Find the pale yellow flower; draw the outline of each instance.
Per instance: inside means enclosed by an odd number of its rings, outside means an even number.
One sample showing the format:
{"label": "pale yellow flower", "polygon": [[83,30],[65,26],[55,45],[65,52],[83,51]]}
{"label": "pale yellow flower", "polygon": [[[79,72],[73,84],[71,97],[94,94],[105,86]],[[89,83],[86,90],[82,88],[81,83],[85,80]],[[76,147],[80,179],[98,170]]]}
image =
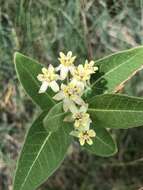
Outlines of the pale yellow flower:
{"label": "pale yellow flower", "polygon": [[92,137],[93,139],[96,135],[95,131],[91,129],[90,130],[80,131],[72,131],[70,134],[74,136],[79,138],[79,141],[82,147],[85,143],[86,143],[90,145],[94,144],[93,143]]}
{"label": "pale yellow flower", "polygon": [[81,105],[85,104],[81,97],[83,93],[83,91],[84,89],[80,86],[74,82],[71,82],[66,85],[64,84],[61,85],[61,90],[52,98],[58,101],[61,100],[63,100],[63,107],[64,111],[68,111],[70,109],[72,111],[74,111],[76,108],[75,104],[80,105]]}
{"label": "pale yellow flower", "polygon": [[74,68],[71,73],[73,77],[73,79],[71,80],[78,82],[82,85],[86,86],[87,82],[88,84],[91,76],[91,74],[95,73],[96,69],[97,70],[99,69],[96,67],[94,67],[94,61],[90,61],[89,64],[87,60],[86,60],[84,65],[81,64]]}
{"label": "pale yellow flower", "polygon": [[48,68],[49,69],[43,68],[42,69],[42,74],[38,74],[37,78],[41,83],[42,81],[42,84],[40,88],[39,93],[44,93],[46,91],[48,87],[52,87],[50,88],[55,92],[59,91],[59,87],[56,81],[57,81],[59,77],[55,72],[55,71],[54,67],[50,64]]}
{"label": "pale yellow flower", "polygon": [[84,66],[85,70],[90,74],[91,74],[95,73],[98,69],[97,65],[96,67],[95,65],[94,67],[95,63],[93,60],[89,62],[87,61],[89,60],[86,60]]}
{"label": "pale yellow flower", "polygon": [[77,81],[81,81],[84,82],[90,79],[90,72],[89,74],[88,69],[85,68],[84,65],[81,64],[79,65],[75,68],[74,69],[72,72],[72,74],[73,78],[77,80]]}
{"label": "pale yellow flower", "polygon": [[73,56],[72,58],[72,53],[73,52],[69,51],[66,56],[64,53],[60,52],[60,57],[57,59],[60,61],[60,65],[57,67],[57,71],[60,71],[60,76],[63,81],[67,76],[68,74],[68,72],[72,72],[72,71],[74,68],[74,64],[73,64],[76,58],[76,56]]}
{"label": "pale yellow flower", "polygon": [[70,114],[64,118],[64,121],[67,122],[74,122],[74,126],[76,130],[88,130],[90,126],[91,121],[92,122],[90,118],[90,115],[87,113],[88,105],[86,104],[84,105],[79,108],[75,107],[75,108],[76,109],[72,110],[72,114]]}
{"label": "pale yellow flower", "polygon": [[88,107],[87,104],[82,106],[81,105],[80,109],[79,109],[73,113],[72,117],[74,120],[74,125],[75,129],[80,130],[88,130],[90,126],[91,121],[92,122],[90,118],[90,116],[87,112]]}

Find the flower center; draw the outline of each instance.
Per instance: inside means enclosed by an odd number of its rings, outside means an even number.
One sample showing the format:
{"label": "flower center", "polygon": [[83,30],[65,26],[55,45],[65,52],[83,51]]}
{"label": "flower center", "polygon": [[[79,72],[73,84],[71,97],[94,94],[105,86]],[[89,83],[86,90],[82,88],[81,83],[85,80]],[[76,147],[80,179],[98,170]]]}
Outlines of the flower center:
{"label": "flower center", "polygon": [[79,69],[75,71],[74,76],[77,80],[84,81],[91,79],[90,78],[90,76],[87,70],[83,69],[85,70],[81,70]]}
{"label": "flower center", "polygon": [[71,58],[67,58],[63,59],[61,63],[65,66],[69,66],[73,64],[72,63]]}
{"label": "flower center", "polygon": [[68,85],[67,88],[66,86],[64,90],[63,90],[65,95],[68,97],[71,97],[75,95],[80,95],[80,89],[75,86],[69,87]]}
{"label": "flower center", "polygon": [[56,74],[52,73],[47,73],[49,74],[44,74],[43,76],[44,80],[48,82],[52,82],[52,81],[56,80],[57,76]]}
{"label": "flower center", "polygon": [[83,133],[83,138],[86,140],[90,139],[90,137],[87,131],[86,131],[84,132]]}

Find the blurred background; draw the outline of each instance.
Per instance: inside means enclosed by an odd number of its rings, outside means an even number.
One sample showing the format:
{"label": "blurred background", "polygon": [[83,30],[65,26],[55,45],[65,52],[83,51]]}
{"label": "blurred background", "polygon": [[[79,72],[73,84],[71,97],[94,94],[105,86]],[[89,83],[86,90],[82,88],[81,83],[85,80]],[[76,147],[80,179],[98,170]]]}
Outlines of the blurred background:
{"label": "blurred background", "polygon": [[[15,51],[19,51],[36,59],[40,62],[46,65],[50,63],[56,64],[59,51],[67,52],[69,50],[73,51],[81,61],[86,58],[91,59],[97,59],[114,52],[137,46],[143,44],[143,0],[55,0],[0,0],[0,190],[12,190],[12,178],[14,174],[16,161],[23,142],[25,133],[36,116],[39,110],[37,110],[20,85],[14,70],[13,55]],[[119,151],[116,155],[110,158],[102,158],[88,153],[75,144],[70,148],[66,157],[63,163],[53,176],[37,190],[143,190],[143,128],[136,128],[138,129],[121,130],[113,132],[118,142]],[[143,96],[143,72],[140,71],[127,83],[123,93],[139,96]]]}

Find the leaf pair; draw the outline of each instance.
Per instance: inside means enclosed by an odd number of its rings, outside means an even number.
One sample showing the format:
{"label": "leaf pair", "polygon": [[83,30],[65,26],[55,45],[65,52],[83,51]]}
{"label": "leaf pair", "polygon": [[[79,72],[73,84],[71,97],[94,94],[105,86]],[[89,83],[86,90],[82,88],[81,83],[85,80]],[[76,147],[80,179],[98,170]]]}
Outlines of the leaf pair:
{"label": "leaf pair", "polygon": [[[15,59],[15,63],[17,72],[19,79],[25,90],[35,103],[44,111],[33,124],[29,130],[23,147],[19,161],[17,165],[17,169],[15,177],[13,190],[33,190],[52,174],[62,161],[71,142],[71,138],[68,133],[71,129],[69,123],[63,123],[63,119],[66,114],[62,112],[62,108],[60,103],[56,105],[50,94],[52,92],[47,92],[43,94],[38,94],[40,84],[36,77],[41,71],[42,66],[38,63],[31,59],[16,52]],[[85,148],[98,155],[103,156],[110,156],[117,152],[116,144],[106,129],[107,128],[115,128],[115,129],[139,126],[143,124],[143,100],[139,98],[134,98],[121,95],[114,95],[112,94],[93,96],[97,94],[94,89],[101,90],[102,86],[107,88],[102,88],[102,92],[113,92],[117,86],[131,76],[134,71],[141,68],[143,56],[143,47],[139,47],[128,51],[124,51],[104,58],[96,62],[98,63],[100,72],[98,79],[94,80],[92,85],[93,89],[92,93],[92,99],[88,100],[89,104],[89,112],[92,118],[97,136],[94,140],[93,146],[86,145]],[[44,125],[42,124],[44,119]]]}

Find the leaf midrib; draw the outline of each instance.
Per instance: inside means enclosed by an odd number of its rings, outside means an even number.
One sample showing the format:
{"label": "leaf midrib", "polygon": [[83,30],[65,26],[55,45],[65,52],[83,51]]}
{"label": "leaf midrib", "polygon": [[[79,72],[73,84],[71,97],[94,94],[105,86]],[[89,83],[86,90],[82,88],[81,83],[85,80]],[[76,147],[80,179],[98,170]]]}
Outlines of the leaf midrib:
{"label": "leaf midrib", "polygon": [[111,146],[103,141],[99,136],[96,136],[96,138],[106,146],[112,151],[113,150]]}
{"label": "leaf midrib", "polygon": [[[142,53],[143,52],[140,52],[136,54],[131,57],[126,61],[120,64],[116,67],[115,67],[107,72],[96,80],[91,86],[93,89],[93,86],[97,84],[103,77],[108,76],[111,72],[115,72],[114,71],[122,66],[134,58]],[[101,66],[102,66],[102,65],[101,64]]]}
{"label": "leaf midrib", "polygon": [[23,183],[21,185],[20,189],[22,190],[25,184],[26,183],[31,171],[39,157],[40,154],[44,147],[46,143],[50,137],[52,133],[50,131],[49,133],[44,141],[41,145],[41,147],[37,154],[37,155],[34,160],[30,168],[29,169],[29,170],[25,178]]}
{"label": "leaf midrib", "polygon": [[88,111],[91,112],[89,111],[94,112],[92,111],[97,112],[129,112],[130,113],[131,112],[136,113],[140,112],[143,113],[143,111],[139,110],[124,110],[120,109],[122,110],[119,110],[115,109],[117,110],[109,109],[99,109],[93,108],[89,108]]}

